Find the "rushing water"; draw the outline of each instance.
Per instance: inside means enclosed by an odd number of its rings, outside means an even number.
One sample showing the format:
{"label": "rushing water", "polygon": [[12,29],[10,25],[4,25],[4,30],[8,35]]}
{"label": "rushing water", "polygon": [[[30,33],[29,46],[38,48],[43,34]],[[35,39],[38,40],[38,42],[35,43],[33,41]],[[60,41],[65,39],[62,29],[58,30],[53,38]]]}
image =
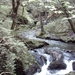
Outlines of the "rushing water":
{"label": "rushing water", "polygon": [[50,63],[49,60],[50,57],[48,55],[44,54],[42,55],[46,56],[47,62],[47,64],[44,64],[41,68],[41,72],[40,73],[38,72],[33,75],[49,75],[50,74],[48,70],[47,69]]}
{"label": "rushing water", "polygon": [[[61,43],[63,42],[58,41],[48,40],[37,38],[35,36],[35,31],[30,32],[24,33],[23,34],[22,36],[24,36],[30,39],[42,40],[50,44],[49,45],[49,46],[38,49],[36,49],[38,54],[44,56],[46,58],[47,62],[48,63],[44,63],[42,67],[41,65],[41,72],[37,72],[33,75],[64,75],[70,72],[71,71],[73,71],[72,64],[75,60],[74,57],[72,60],[71,57],[72,57],[70,53],[63,52],[63,50],[75,50],[75,45],[73,44]],[[55,70],[51,71],[53,70],[48,70],[48,67],[51,62],[50,57],[51,59],[50,55],[49,55],[45,53],[44,54],[44,49],[47,49],[50,48],[57,50],[61,50],[64,56],[64,59],[63,60],[66,65],[67,65],[66,69],[60,70]],[[30,52],[33,54],[34,53],[35,55],[35,52],[34,51]]]}
{"label": "rushing water", "polygon": [[[41,72],[37,72],[33,75],[64,75],[72,71],[73,71],[72,64],[75,60],[73,58],[72,60],[70,59],[71,55],[69,54],[64,53],[64,57],[66,58],[63,59],[65,64],[66,64],[67,68],[66,66],[66,69],[61,70],[57,70],[51,71],[53,70],[48,70],[48,67],[51,62],[50,58],[51,58],[49,55],[44,53],[43,50],[44,49],[37,49],[37,53],[40,55],[44,56],[47,60],[47,64],[46,62],[41,68]],[[32,52],[35,54],[35,52],[33,50]],[[56,49],[57,49],[57,48],[56,47]]]}

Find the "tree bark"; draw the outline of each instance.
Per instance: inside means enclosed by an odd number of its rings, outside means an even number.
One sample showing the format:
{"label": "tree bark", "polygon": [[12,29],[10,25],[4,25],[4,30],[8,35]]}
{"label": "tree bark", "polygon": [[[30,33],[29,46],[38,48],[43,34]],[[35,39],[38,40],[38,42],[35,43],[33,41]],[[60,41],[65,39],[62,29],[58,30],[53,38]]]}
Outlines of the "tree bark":
{"label": "tree bark", "polygon": [[[58,0],[61,4],[63,8],[63,10],[67,18],[71,17],[70,16],[70,15],[67,10],[63,3]],[[73,32],[75,33],[75,31],[73,23],[71,19],[68,19],[68,21],[70,25]]]}
{"label": "tree bark", "polygon": [[40,21],[41,31],[40,35],[43,35],[45,33],[42,20],[41,12],[40,11],[39,16]]}
{"label": "tree bark", "polygon": [[22,12],[22,17],[24,14],[24,6],[21,7],[23,7]]}
{"label": "tree bark", "polygon": [[20,4],[20,0],[12,0],[12,18],[13,20],[11,28],[13,30],[16,26],[16,22],[18,9]]}

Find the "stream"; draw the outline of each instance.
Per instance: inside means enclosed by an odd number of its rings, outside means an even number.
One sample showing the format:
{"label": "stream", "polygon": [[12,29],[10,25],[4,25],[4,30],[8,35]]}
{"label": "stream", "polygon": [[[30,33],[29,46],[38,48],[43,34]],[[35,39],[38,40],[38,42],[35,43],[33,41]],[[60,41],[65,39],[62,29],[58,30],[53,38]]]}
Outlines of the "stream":
{"label": "stream", "polygon": [[[75,54],[69,53],[71,52],[65,52],[68,50],[75,50],[75,45],[71,43],[66,43],[58,41],[53,40],[49,40],[38,38],[36,38],[35,33],[36,35],[36,31],[34,29],[33,31],[25,32],[22,33],[23,38],[25,35],[25,37],[30,39],[41,40],[46,42],[50,45],[37,49],[36,49],[32,51],[31,52],[31,53],[35,58],[37,62],[41,69],[41,70],[39,73],[38,71],[33,75],[64,75],[72,71],[74,71],[73,69],[73,65],[72,65],[74,61],[75,63]],[[52,51],[53,49],[54,51],[62,53],[64,57],[63,60],[63,61],[66,65],[66,68],[64,69],[58,69],[60,70],[56,69],[52,69],[54,70],[48,69],[48,68],[50,64],[51,63],[53,58],[52,57],[51,55],[46,53],[46,49],[47,51],[50,50]],[[37,56],[42,56],[47,60],[45,61],[44,59],[42,60]],[[59,58],[58,56],[61,56],[59,55],[56,56]]]}

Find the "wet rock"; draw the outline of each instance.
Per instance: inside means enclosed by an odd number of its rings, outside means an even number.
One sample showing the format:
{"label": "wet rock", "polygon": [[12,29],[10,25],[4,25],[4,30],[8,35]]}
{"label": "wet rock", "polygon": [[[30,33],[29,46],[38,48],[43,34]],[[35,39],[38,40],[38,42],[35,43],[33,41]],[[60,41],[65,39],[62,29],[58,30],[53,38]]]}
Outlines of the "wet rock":
{"label": "wet rock", "polygon": [[44,56],[41,56],[40,58],[42,61],[43,65],[46,64],[47,60]]}
{"label": "wet rock", "polygon": [[52,56],[52,61],[56,61],[61,59],[62,60],[63,60],[63,56],[62,52],[61,52],[58,50],[48,49],[44,51],[46,52],[46,53]]}
{"label": "wet rock", "polygon": [[40,72],[41,70],[37,64],[33,64],[35,65],[29,67],[25,72],[25,75],[32,75],[36,72]]}
{"label": "wet rock", "polygon": [[46,34],[40,35],[40,32],[36,34],[37,39],[38,38],[46,39],[50,39],[52,38],[48,35],[50,34]]}
{"label": "wet rock", "polygon": [[55,61],[51,62],[48,68],[50,70],[57,70],[66,69],[66,64],[61,60],[57,60],[59,61]]}
{"label": "wet rock", "polygon": [[67,74],[64,75],[75,75],[75,72],[71,72]]}
{"label": "wet rock", "polygon": [[74,72],[75,70],[75,62],[73,62],[72,65]]}
{"label": "wet rock", "polygon": [[54,70],[52,69],[59,69],[57,70],[61,69],[65,69],[66,67],[66,65],[63,61],[63,57],[64,57],[62,53],[63,52],[61,52],[58,50],[46,50],[46,53],[50,55],[51,57],[52,55],[52,61],[49,66],[48,69]]}
{"label": "wet rock", "polygon": [[27,49],[31,49],[40,48],[44,46],[49,45],[49,44],[43,41],[33,40],[34,39],[31,40],[27,39],[29,40],[24,40],[25,45],[29,48]]}
{"label": "wet rock", "polygon": [[75,58],[75,52],[72,52],[73,57]]}
{"label": "wet rock", "polygon": [[46,64],[46,60],[47,61],[45,57],[41,55],[36,52],[35,53],[34,51],[30,53],[35,57],[35,61],[36,60],[39,67],[41,66],[41,68],[44,64],[45,62]]}

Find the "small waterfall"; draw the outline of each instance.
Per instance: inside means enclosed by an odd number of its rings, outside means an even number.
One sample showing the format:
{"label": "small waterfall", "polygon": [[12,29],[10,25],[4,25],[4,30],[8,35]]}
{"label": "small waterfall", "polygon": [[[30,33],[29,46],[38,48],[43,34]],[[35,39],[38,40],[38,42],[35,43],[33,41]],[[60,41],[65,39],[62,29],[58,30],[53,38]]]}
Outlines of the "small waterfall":
{"label": "small waterfall", "polygon": [[53,59],[49,56],[51,55],[46,54],[42,54],[38,51],[39,54],[45,57],[46,57],[47,61],[48,62],[41,67],[41,72],[37,72],[33,75],[64,75],[72,71],[73,71],[72,64],[75,60],[70,60],[69,62],[68,58],[64,58],[64,62],[66,65],[66,69],[60,70],[54,70],[54,74],[53,71],[48,70],[48,67],[51,62],[50,58]]}
{"label": "small waterfall", "polygon": [[[52,50],[59,50],[63,51],[64,59],[63,60],[66,65],[66,69],[59,70],[55,69],[57,70],[48,70],[48,67],[52,61],[52,57],[49,55],[45,53],[44,54],[44,49],[43,48],[39,49],[37,49],[37,52],[31,51],[31,53],[36,59],[37,57],[36,61],[37,59],[39,63],[41,63],[40,60],[39,61],[40,58],[39,57],[40,55],[46,58],[47,62],[46,60],[46,64],[45,62],[42,64],[41,64],[42,66],[39,65],[41,69],[41,72],[37,72],[33,75],[64,75],[72,71],[73,71],[72,64],[74,61],[75,63],[75,58],[73,59],[71,59],[69,53],[67,56],[64,54],[68,54],[62,50],[75,50],[75,44],[69,44],[58,41],[52,40],[47,40],[39,38],[36,38],[35,33],[36,35],[36,31],[34,30],[32,31],[30,31],[22,34],[23,38],[25,35],[26,38],[38,40],[44,41],[48,43],[49,43],[49,47],[51,48],[52,46]],[[70,61],[69,59],[70,57]],[[51,60],[50,61],[50,59],[51,59]]]}
{"label": "small waterfall", "polygon": [[48,54],[43,54],[44,57],[46,57],[47,61],[48,62],[41,67],[41,72],[40,73],[38,72],[33,75],[50,75],[49,71],[47,69],[50,63],[49,58],[50,60],[50,56],[46,55]]}
{"label": "small waterfall", "polygon": [[64,62],[65,62],[67,66],[66,69],[62,70],[60,70],[55,74],[62,75],[63,74],[64,75],[72,71],[73,71],[72,64],[75,60],[71,60],[71,61],[64,60]]}

